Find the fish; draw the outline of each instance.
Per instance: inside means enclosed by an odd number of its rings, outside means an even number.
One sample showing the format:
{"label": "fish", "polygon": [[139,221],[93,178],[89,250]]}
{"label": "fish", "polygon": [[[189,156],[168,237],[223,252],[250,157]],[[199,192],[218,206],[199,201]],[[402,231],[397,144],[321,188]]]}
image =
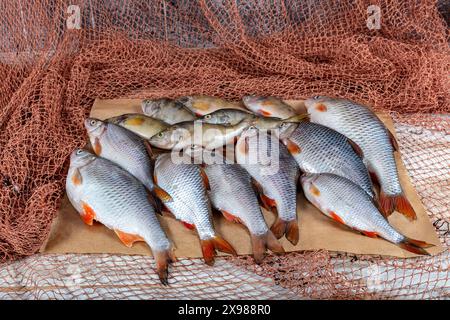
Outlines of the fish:
{"label": "fish", "polygon": [[155,210],[148,200],[148,194],[142,183],[129,173],[110,161],[99,157],[83,149],[77,149],[70,155],[70,165],[66,182],[66,189],[69,200],[78,212],[84,223],[92,226],[94,221],[97,221],[114,231],[124,245],[131,248],[134,242],[144,241],[151,249],[156,262],[158,276],[162,284],[168,285],[168,265],[177,260],[173,252],[173,246],[163,230],[155,214]]}
{"label": "fish", "polygon": [[261,263],[265,255],[267,248],[276,253],[284,253],[284,249],[273,234],[268,228],[260,208],[257,195],[252,185],[251,177],[244,168],[237,164],[232,164],[220,163],[218,164],[208,164],[204,169],[209,181],[210,189],[208,194],[213,206],[222,213],[227,220],[234,222],[243,224],[250,232],[254,259],[257,264]]}
{"label": "fish", "polygon": [[216,250],[231,254],[236,255],[235,249],[214,230],[212,219],[212,208],[207,194],[208,182],[207,177],[200,165],[191,163],[183,162],[178,163],[173,161],[171,153],[165,153],[158,156],[155,165],[155,181],[171,195],[173,201],[165,204],[167,210],[166,214],[174,217],[182,222],[188,229],[196,229],[199,237],[202,252],[204,260],[208,265],[213,265],[215,260]]}
{"label": "fish", "polygon": [[289,132],[290,128],[282,128],[278,131],[275,131],[275,135],[279,138],[286,147],[297,162],[301,170],[308,173],[331,173],[342,176],[349,179],[364,189],[370,197],[376,200],[373,185],[367,169],[364,164],[357,146],[346,137],[332,129],[321,125],[307,121],[301,121],[292,132]]}
{"label": "fish", "polygon": [[197,96],[186,96],[175,100],[185,106],[198,117],[211,113],[217,110],[224,109],[238,109],[244,111],[248,111],[240,101],[228,101],[217,97],[196,95]]}
{"label": "fish", "polygon": [[142,110],[144,114],[153,118],[161,120],[170,125],[186,121],[192,121],[196,119],[195,115],[181,103],[171,99],[165,98],[153,100],[147,99],[143,100],[141,104]]}
{"label": "fish", "polygon": [[372,200],[363,189],[346,178],[331,174],[326,173],[324,174],[305,174],[300,179],[306,198],[323,213],[332,219],[353,229],[369,237],[375,238],[380,237],[410,252],[421,255],[430,255],[425,249],[434,246],[423,241],[412,239],[405,236],[391,226],[387,220],[373,203]]}
{"label": "fish", "polygon": [[284,119],[292,117],[296,115],[297,113],[292,107],[285,103],[280,99],[275,97],[255,96],[249,95],[242,98],[244,105],[250,110],[256,114],[266,117],[274,117]]}
{"label": "fish", "polygon": [[194,144],[199,145],[211,150],[222,147],[234,141],[235,138],[241,134],[243,130],[250,126],[252,122],[251,119],[245,119],[233,126],[226,126],[214,124],[209,124],[196,121],[185,122],[174,125],[165,130],[160,132],[149,139],[150,144],[155,147],[168,150],[182,150]]}
{"label": "fish", "polygon": [[[151,149],[147,141],[134,133],[118,125],[93,118],[87,118],[84,123],[92,146],[95,154],[113,162],[127,171],[134,176],[152,193],[159,199],[165,202],[171,201],[171,197],[153,181],[153,163],[150,157]],[[159,208],[159,204],[154,205]]]}
{"label": "fish", "polygon": [[285,146],[279,142],[277,138],[270,135],[267,132],[258,130],[255,126],[250,126],[247,130],[242,133],[237,142],[235,150],[236,162],[242,166],[251,175],[260,194],[264,205],[268,209],[276,209],[278,216],[275,222],[271,227],[271,230],[278,239],[285,235],[288,240],[294,245],[298,244],[299,236],[299,231],[297,219],[296,200],[298,178],[300,173],[298,165]]}
{"label": "fish", "polygon": [[127,129],[133,132],[141,137],[145,139],[149,139],[154,135],[168,128],[169,124],[161,120],[147,116],[142,114],[134,113],[125,114],[118,116],[109,118],[104,121],[118,125]]}
{"label": "fish", "polygon": [[398,145],[394,136],[386,127],[380,119],[367,107],[352,101],[344,99],[332,98],[324,96],[315,96],[305,101],[305,105],[310,116],[311,121],[331,128],[346,136],[359,146],[362,152],[364,162],[375,181],[379,183],[380,187],[379,203],[383,214],[387,217],[395,210],[411,220],[417,219],[416,213],[406,196],[400,182],[398,171],[393,152],[398,150]]}

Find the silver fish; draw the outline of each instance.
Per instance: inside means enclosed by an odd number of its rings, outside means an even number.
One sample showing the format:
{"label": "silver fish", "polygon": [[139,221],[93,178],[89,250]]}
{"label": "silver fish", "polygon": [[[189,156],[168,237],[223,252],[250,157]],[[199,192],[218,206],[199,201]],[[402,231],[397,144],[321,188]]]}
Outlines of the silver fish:
{"label": "silver fish", "polygon": [[374,197],[373,186],[368,172],[360,156],[354,150],[355,146],[343,135],[327,127],[306,121],[299,123],[296,129],[290,134],[285,134],[283,130],[279,130],[279,136],[291,154],[295,159],[303,172],[312,173],[333,173],[347,178],[363,188],[367,192],[370,197]]}
{"label": "silver fish", "polygon": [[236,161],[247,170],[254,180],[261,191],[263,203],[269,208],[275,207],[278,214],[278,218],[271,228],[272,231],[277,238],[281,238],[285,233],[287,239],[295,245],[298,241],[299,237],[299,233],[296,208],[296,198],[297,182],[299,174],[299,169],[297,163],[283,144],[279,143],[279,140],[262,131],[252,126],[241,135],[236,145]]}
{"label": "silver fish", "polygon": [[169,124],[174,124],[186,121],[192,121],[196,119],[195,115],[181,103],[171,99],[165,98],[154,100],[147,99],[142,101],[141,107],[144,114],[153,118],[161,120]]}
{"label": "silver fish", "polygon": [[199,236],[203,255],[205,262],[210,265],[214,264],[214,257],[217,250],[235,255],[236,253],[232,246],[225,240],[215,232],[212,220],[211,206],[207,194],[207,179],[205,174],[200,166],[196,164],[184,163],[175,163],[172,159],[170,153],[158,155],[155,165],[155,181],[171,195],[173,201],[165,204],[171,215],[180,220],[188,227],[192,229],[195,228]]}
{"label": "silver fish", "polygon": [[346,178],[331,174],[305,174],[301,179],[303,189],[306,197],[309,201],[326,215],[338,222],[348,226],[370,237],[381,237],[397,245],[406,250],[417,254],[428,255],[429,253],[423,248],[434,246],[425,242],[408,238],[393,228],[374,205],[371,199],[364,190]]}
{"label": "silver fish", "polygon": [[127,129],[133,132],[141,137],[145,139],[149,139],[156,134],[168,128],[170,125],[161,120],[157,119],[142,114],[134,113],[130,114],[125,114],[115,117],[109,118],[104,121],[118,125]]}
{"label": "silver fish", "polygon": [[157,265],[157,272],[162,283],[168,285],[168,264],[176,260],[173,254],[173,249],[155,214],[155,210],[149,202],[146,189],[135,177],[106,159],[100,158],[82,149],[77,149],[70,155],[70,166],[66,182],[66,189],[69,200],[79,213],[86,224],[92,225],[94,220],[100,222],[110,229],[114,230],[118,237],[126,246],[131,247],[135,241],[145,241],[151,249]]}
{"label": "silver fish", "polygon": [[221,109],[237,109],[247,111],[242,102],[238,101],[228,101],[218,97],[195,95],[197,96],[190,96],[182,97],[176,100],[186,106],[193,113],[198,116],[203,116],[205,115]]}
{"label": "silver fish", "polygon": [[380,184],[381,190],[379,198],[380,205],[383,213],[388,216],[395,210],[401,213],[411,220],[416,219],[416,213],[405,195],[400,182],[394,155],[394,151],[398,149],[397,144],[394,137],[380,120],[371,110],[364,106],[348,100],[344,99],[331,98],[322,96],[316,96],[305,101],[306,106],[312,122],[318,123],[334,129],[352,140],[361,148],[364,158],[365,163],[369,170]]}
{"label": "silver fish", "polygon": [[241,223],[246,226],[250,233],[254,258],[257,263],[260,263],[263,259],[267,248],[277,253],[282,253],[285,251],[268,228],[258,203],[257,195],[251,184],[251,176],[239,164],[212,164],[206,166],[205,171],[207,175],[211,189],[208,193],[212,203],[215,208],[221,211],[225,218],[231,221]]}
{"label": "silver fish", "polygon": [[204,123],[215,124],[230,126],[235,125],[245,119],[254,118],[256,117],[256,115],[247,111],[236,109],[220,109],[205,115],[196,120]]}
{"label": "silver fish", "polygon": [[244,96],[242,99],[243,102],[248,109],[257,114],[266,117],[274,117],[284,119],[292,117],[297,114],[295,110],[287,104],[280,99],[275,97],[255,96]]}

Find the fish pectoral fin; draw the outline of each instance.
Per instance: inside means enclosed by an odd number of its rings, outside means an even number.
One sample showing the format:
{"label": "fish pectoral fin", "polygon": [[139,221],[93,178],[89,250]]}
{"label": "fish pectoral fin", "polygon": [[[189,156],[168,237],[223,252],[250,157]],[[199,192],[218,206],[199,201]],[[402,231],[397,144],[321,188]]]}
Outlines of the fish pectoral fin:
{"label": "fish pectoral fin", "polygon": [[229,222],[240,223],[242,224],[242,220],[236,216],[224,210],[221,210],[222,213],[226,220],[231,221]]}
{"label": "fish pectoral fin", "polygon": [[398,143],[395,137],[392,132],[388,129],[386,127],[386,131],[387,130],[390,141],[394,149],[394,151],[399,151],[399,148]]}
{"label": "fish pectoral fin", "polygon": [[256,264],[260,264],[264,258],[267,250],[268,249],[277,254],[284,253],[285,251],[281,244],[278,241],[270,229],[266,234],[260,235],[256,235],[252,234],[251,239],[253,255]]}
{"label": "fish pectoral fin", "polygon": [[200,171],[202,179],[206,189],[209,190],[211,190],[210,186],[209,179],[205,171],[202,167],[200,167]]}
{"label": "fish pectoral fin", "polygon": [[81,218],[85,224],[92,226],[93,225],[93,221],[96,219],[96,215],[93,209],[87,203],[83,202],[82,201],[82,206],[83,210],[80,214]]}
{"label": "fish pectoral fin", "polygon": [[300,146],[288,138],[287,138],[283,140],[283,141],[287,148],[289,152],[293,155],[299,154],[301,151],[301,150]]}
{"label": "fish pectoral fin", "polygon": [[83,180],[79,169],[77,167],[73,173],[71,177],[71,179],[72,183],[76,186],[81,185]]}
{"label": "fish pectoral fin", "polygon": [[146,241],[140,236],[135,234],[131,234],[123,232],[117,229],[114,229],[114,231],[117,235],[121,241],[124,245],[130,248],[133,246],[134,242],[142,241]]}
{"label": "fish pectoral fin", "polygon": [[100,141],[101,140],[97,137],[96,136],[94,144],[93,149],[96,155],[100,156],[101,155],[102,147]]}
{"label": "fish pectoral fin", "polygon": [[364,156],[363,152],[359,145],[351,139],[349,138],[347,138],[347,140],[350,145],[357,155],[361,158],[365,157]]}
{"label": "fish pectoral fin", "polygon": [[171,202],[173,201],[172,197],[164,190],[158,186],[156,185],[155,185],[152,192],[154,195],[164,203]]}

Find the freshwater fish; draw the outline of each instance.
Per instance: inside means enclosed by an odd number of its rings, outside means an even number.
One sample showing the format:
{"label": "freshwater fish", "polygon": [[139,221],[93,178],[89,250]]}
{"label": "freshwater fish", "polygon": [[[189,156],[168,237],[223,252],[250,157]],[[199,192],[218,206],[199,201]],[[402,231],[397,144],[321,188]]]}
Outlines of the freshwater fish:
{"label": "freshwater fish", "polygon": [[222,212],[225,218],[230,221],[241,223],[246,226],[250,233],[254,258],[257,264],[262,262],[267,248],[276,253],[282,253],[285,251],[273,234],[268,228],[260,208],[256,192],[252,186],[251,177],[244,168],[237,164],[212,164],[205,167],[205,171],[207,175],[211,189],[208,193],[212,203],[215,208]]}
{"label": "freshwater fish", "polygon": [[205,115],[221,109],[238,109],[244,111],[248,111],[240,101],[228,101],[217,97],[207,96],[190,96],[182,97],[176,100],[184,105],[192,112],[197,116],[203,116]]}
{"label": "freshwater fish", "polygon": [[92,225],[94,220],[99,222],[115,232],[124,245],[131,247],[136,241],[145,241],[151,249],[157,265],[157,272],[161,282],[166,285],[168,284],[168,265],[176,260],[171,243],[162,228],[156,216],[154,209],[148,200],[148,195],[144,186],[133,176],[108,160],[96,156],[85,150],[77,149],[70,156],[70,166],[66,182],[66,189],[69,200],[79,213],[83,221],[88,225]]}
{"label": "freshwater fish", "polygon": [[349,179],[364,189],[371,198],[375,196],[372,183],[368,172],[361,158],[357,153],[358,147],[354,144],[345,136],[327,127],[307,121],[302,121],[298,125],[292,132],[287,132],[290,128],[284,127],[275,133],[285,145],[298,164],[301,170],[308,173],[332,173]]}
{"label": "freshwater fish", "polygon": [[244,111],[239,109],[220,109],[207,114],[199,118],[198,121],[205,123],[222,125],[229,126],[235,125],[245,119],[251,119],[257,117],[256,115],[248,111]]}
{"label": "freshwater fish", "polygon": [[186,121],[192,121],[196,119],[195,115],[181,103],[171,99],[165,98],[153,100],[147,99],[142,101],[141,107],[144,114],[153,118],[161,120],[171,125],[174,124]]}
{"label": "freshwater fish", "polygon": [[152,174],[153,170],[153,164],[149,156],[150,148],[147,141],[134,133],[118,125],[92,118],[85,119],[85,125],[91,144],[96,155],[112,161],[127,171],[138,179],[147,189],[164,202],[172,201],[170,195],[154,183]]}
{"label": "freshwater fish", "polygon": [[297,163],[283,144],[279,143],[279,140],[263,131],[259,131],[256,127],[252,126],[244,132],[241,135],[237,142],[235,151],[236,157],[236,161],[251,175],[262,195],[263,202],[267,208],[276,208],[278,215],[277,219],[270,229],[278,239],[284,235],[294,245],[298,243],[299,235],[296,207],[296,198],[297,182],[300,172]]}
{"label": "freshwater fish", "polygon": [[404,249],[413,253],[423,255],[430,255],[424,248],[434,246],[423,241],[411,239],[405,236],[392,227],[385,218],[374,205],[371,199],[363,189],[346,178],[331,174],[305,174],[301,179],[302,186],[307,199],[322,212],[329,217],[336,221],[360,232],[365,235],[373,238],[380,237],[395,244]]}
{"label": "freshwater fish", "polygon": [[380,206],[385,216],[388,216],[395,210],[401,213],[409,219],[413,220],[417,218],[414,209],[406,197],[401,186],[393,151],[398,150],[397,142],[392,134],[378,117],[367,107],[357,103],[344,99],[333,98],[322,96],[316,96],[306,100],[305,105],[310,116],[312,122],[318,123],[331,128],[346,136],[356,143],[362,151],[365,163],[374,178],[375,176],[381,188],[379,198]]}
{"label": "freshwater fish", "polygon": [[284,119],[292,117],[296,115],[297,113],[292,107],[285,103],[280,99],[275,97],[255,96],[243,96],[242,100],[244,104],[248,109],[257,114],[266,117],[274,117]]}
{"label": "freshwater fish", "polygon": [[154,135],[168,128],[169,124],[161,120],[147,116],[142,114],[134,113],[126,114],[106,119],[105,121],[118,125],[127,129],[135,133],[141,137],[145,139],[149,139]]}
{"label": "freshwater fish", "polygon": [[183,222],[184,225],[190,229],[196,229],[199,237],[202,251],[205,262],[209,265],[213,265],[216,253],[216,250],[236,255],[235,249],[214,230],[212,219],[211,206],[207,194],[207,190],[208,186],[207,177],[200,166],[196,164],[184,163],[175,163],[171,158],[171,153],[166,153],[158,156],[155,165],[155,181],[171,195],[173,201],[165,204],[170,215]]}

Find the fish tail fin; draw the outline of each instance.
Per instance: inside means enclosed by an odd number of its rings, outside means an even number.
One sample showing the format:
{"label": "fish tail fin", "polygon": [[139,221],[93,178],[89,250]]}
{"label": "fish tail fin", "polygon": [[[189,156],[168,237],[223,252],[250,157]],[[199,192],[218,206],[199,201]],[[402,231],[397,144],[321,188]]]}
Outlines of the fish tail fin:
{"label": "fish tail fin", "polygon": [[174,254],[172,249],[167,249],[169,250],[162,251],[158,251],[154,252],[154,256],[156,263],[157,269],[157,273],[162,284],[164,285],[168,285],[168,268],[169,264],[176,261],[177,260]]}
{"label": "fish tail fin", "polygon": [[383,214],[387,218],[395,210],[402,214],[410,220],[416,220],[417,218],[416,214],[414,209],[408,200],[403,193],[396,195],[391,196],[381,191],[379,198],[379,202],[380,208]]}
{"label": "fish tail fin", "polygon": [[278,217],[274,223],[271,227],[271,230],[277,239],[279,239],[285,235],[288,240],[294,245],[298,244],[299,236],[299,231],[298,224],[296,220],[286,221]]}
{"label": "fish tail fin", "polygon": [[257,264],[261,263],[265,256],[266,250],[268,249],[275,253],[284,253],[285,251],[270,229],[266,234],[262,235],[256,235],[252,234],[251,239],[253,254],[254,259]]}
{"label": "fish tail fin", "polygon": [[212,240],[214,244],[215,249],[222,252],[230,254],[234,256],[237,256],[237,254],[234,248],[224,239],[220,236],[216,235]]}
{"label": "fish tail fin", "polygon": [[406,250],[413,253],[421,255],[431,255],[423,248],[429,248],[435,246],[432,244],[430,244],[424,241],[412,239],[405,237],[405,239],[397,245],[405,250]]}
{"label": "fish tail fin", "polygon": [[219,236],[214,237],[206,240],[201,240],[201,247],[203,256],[205,263],[212,266],[215,262],[216,250],[234,255],[235,257],[237,254],[235,250],[226,240]]}

